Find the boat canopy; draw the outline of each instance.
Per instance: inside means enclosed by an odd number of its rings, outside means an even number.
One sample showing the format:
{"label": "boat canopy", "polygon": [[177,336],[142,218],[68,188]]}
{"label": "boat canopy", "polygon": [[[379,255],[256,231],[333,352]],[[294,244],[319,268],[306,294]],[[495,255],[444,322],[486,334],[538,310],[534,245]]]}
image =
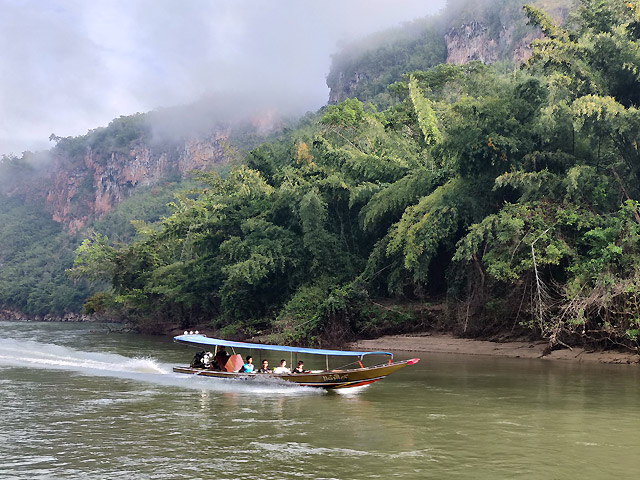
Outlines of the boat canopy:
{"label": "boat canopy", "polygon": [[362,357],[368,355],[385,355],[393,357],[392,352],[376,351],[365,352],[319,349],[299,347],[284,346],[231,341],[213,338],[200,334],[186,334],[174,336],[174,342],[200,346],[221,346],[233,348],[239,348],[259,350],[265,350],[280,351],[309,354],[318,355],[345,356],[353,356]]}

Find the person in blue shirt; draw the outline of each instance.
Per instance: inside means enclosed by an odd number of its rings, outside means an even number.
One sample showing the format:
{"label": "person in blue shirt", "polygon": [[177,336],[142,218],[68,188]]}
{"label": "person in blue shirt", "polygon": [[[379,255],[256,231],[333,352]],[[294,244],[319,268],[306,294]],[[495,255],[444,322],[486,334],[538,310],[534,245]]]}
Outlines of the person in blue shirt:
{"label": "person in blue shirt", "polygon": [[245,363],[240,371],[240,373],[253,373],[254,369],[253,360],[252,356],[248,355],[246,358],[246,362]]}

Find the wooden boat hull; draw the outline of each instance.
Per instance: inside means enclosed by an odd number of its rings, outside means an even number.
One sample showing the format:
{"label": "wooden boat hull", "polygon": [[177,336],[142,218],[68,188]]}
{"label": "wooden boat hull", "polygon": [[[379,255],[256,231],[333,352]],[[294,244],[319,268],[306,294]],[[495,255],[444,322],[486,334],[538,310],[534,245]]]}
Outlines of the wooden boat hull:
{"label": "wooden boat hull", "polygon": [[218,378],[256,380],[266,380],[274,378],[294,383],[301,386],[331,389],[362,386],[373,383],[406,366],[417,363],[419,359],[411,359],[379,365],[355,369],[339,370],[317,371],[299,374],[270,374],[228,372],[188,367],[174,367],[172,371],[179,373]]}

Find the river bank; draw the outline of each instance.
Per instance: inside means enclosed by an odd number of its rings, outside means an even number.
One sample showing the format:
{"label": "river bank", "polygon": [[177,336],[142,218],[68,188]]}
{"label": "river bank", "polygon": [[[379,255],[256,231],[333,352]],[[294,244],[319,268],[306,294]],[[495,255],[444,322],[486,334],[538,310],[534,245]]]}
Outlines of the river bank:
{"label": "river bank", "polygon": [[[353,350],[376,351],[374,350],[435,353],[490,356],[499,357],[566,361],[582,363],[591,362],[611,364],[640,364],[640,355],[630,351],[610,350],[589,350],[580,347],[564,348],[546,352],[548,343],[542,340],[532,341],[507,340],[503,342],[462,338],[447,333],[417,333],[411,334],[385,335],[376,339],[361,340],[349,343],[345,347]],[[16,315],[14,311],[0,310],[0,320],[14,322],[49,322],[108,323],[108,320],[95,315],[68,314],[62,317],[50,315],[46,316],[28,317],[24,315]],[[183,329],[171,328],[163,333],[172,336],[182,333]],[[208,328],[203,325],[197,330],[204,331]]]}
{"label": "river bank", "polygon": [[349,349],[371,351],[376,350],[477,355],[513,358],[522,358],[579,362],[594,362],[614,364],[640,364],[640,355],[632,352],[616,351],[588,351],[583,348],[565,348],[546,353],[547,341],[518,341],[498,342],[454,337],[453,335],[436,333],[400,335],[390,335],[371,340],[362,340],[348,344]]}
{"label": "river bank", "polygon": [[64,323],[68,322],[77,323],[121,323],[117,320],[115,320],[106,315],[96,314],[89,314],[69,312],[61,314],[56,314],[50,313],[42,315],[31,315],[16,310],[8,309],[0,309],[0,321],[21,322],[39,322]]}

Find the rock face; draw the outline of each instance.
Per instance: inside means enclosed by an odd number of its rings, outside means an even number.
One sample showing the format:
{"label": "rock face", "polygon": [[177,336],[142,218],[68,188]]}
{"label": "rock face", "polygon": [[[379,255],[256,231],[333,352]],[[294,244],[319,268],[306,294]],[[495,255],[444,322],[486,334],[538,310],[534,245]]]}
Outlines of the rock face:
{"label": "rock face", "polygon": [[8,309],[0,309],[0,321],[27,322],[108,322],[114,320],[97,314],[90,315],[70,312],[59,315],[54,314],[38,315],[30,315],[19,311]]}
{"label": "rock face", "polygon": [[56,166],[43,180],[45,207],[51,213],[54,220],[64,224],[69,232],[76,232],[84,226],[89,219],[99,218],[110,211],[123,200],[132,194],[137,187],[153,185],[169,177],[183,177],[193,170],[205,170],[226,161],[224,146],[229,136],[229,131],[221,129],[206,136],[188,138],[183,143],[160,148],[136,141],[128,151],[114,151],[107,153],[93,151],[89,148],[84,154],[81,162],[70,163],[67,158],[54,154],[53,161]]}
{"label": "rock face", "polygon": [[[451,3],[439,17],[433,17],[438,29],[428,22],[424,23],[419,35],[417,31],[418,24],[414,24],[412,32],[404,37],[396,35],[394,43],[385,36],[373,38],[366,44],[366,48],[351,49],[347,46],[341,54],[335,55],[331,70],[327,77],[327,84],[330,88],[329,104],[336,104],[346,99],[355,97],[364,102],[372,100],[378,103],[379,99],[373,98],[379,92],[384,91],[390,82],[402,80],[402,74],[417,70],[426,70],[441,62],[460,65],[473,61],[489,64],[505,60],[519,66],[532,55],[531,42],[543,36],[539,29],[528,25],[522,6],[523,1],[516,0],[494,4],[489,0],[460,0]],[[544,9],[556,23],[562,24],[568,13],[571,2],[567,0],[559,0],[552,3],[541,0],[527,2]],[[455,11],[455,3],[469,3],[469,10],[464,12]],[[441,45],[443,50],[441,58],[436,54]],[[433,55],[420,55],[429,50]],[[368,88],[375,83],[376,89]],[[386,79],[385,85],[378,85]]]}
{"label": "rock face", "polygon": [[339,103],[347,98],[354,98],[356,89],[360,83],[364,82],[365,83],[370,79],[367,73],[355,71],[347,73],[341,71],[337,73],[337,77],[330,86],[329,104],[335,104]]}
{"label": "rock face", "polygon": [[186,106],[167,111],[122,116],[114,120],[106,127],[99,127],[82,136],[74,137],[59,137],[52,134],[50,139],[56,142],[55,147],[45,152],[25,152],[21,159],[16,158],[0,165],[0,194],[26,202],[49,213],[54,221],[61,223],[69,233],[78,233],[90,220],[99,219],[140,188],[167,182],[176,182],[188,176],[191,172],[211,170],[237,158],[238,148],[251,149],[263,141],[266,136],[286,125],[277,112],[272,110],[254,112],[233,120],[220,120],[215,110],[201,109],[192,114],[193,106]]}
{"label": "rock face", "polygon": [[[373,62],[377,55],[384,55],[385,48],[373,46],[370,52],[361,52],[350,56],[348,51],[341,55],[349,60],[344,62],[337,61],[341,56],[335,56],[331,71],[327,77],[327,84],[330,89],[328,104],[336,104],[348,98],[356,97],[362,101],[368,101],[367,92],[382,90],[367,88],[367,84],[379,82],[385,77],[389,82],[400,80],[402,73],[418,69],[427,69],[441,62],[461,65],[476,60],[489,64],[502,60],[510,60],[517,66],[531,57],[531,41],[542,36],[541,32],[525,25],[523,18],[513,19],[508,17],[504,20],[494,19],[491,28],[480,20],[470,20],[437,33],[433,31],[407,43],[406,51],[419,52],[422,48],[435,51],[442,45],[442,57],[431,56],[433,63],[425,62],[426,58],[419,57],[423,61],[417,64],[414,60],[406,60],[413,55],[387,56]],[[376,70],[381,62],[388,67],[380,72]],[[389,72],[396,72],[391,77]],[[435,39],[433,35],[441,35]]]}
{"label": "rock face", "polygon": [[447,47],[447,63],[462,65],[474,60],[478,60],[485,64],[490,64],[502,59],[507,58],[517,65],[527,60],[531,55],[531,42],[537,38],[542,38],[542,33],[538,31],[529,33],[523,37],[514,39],[515,24],[508,25],[502,24],[497,34],[489,32],[488,27],[476,20],[462,24],[458,27],[450,29],[445,35],[445,40]]}

